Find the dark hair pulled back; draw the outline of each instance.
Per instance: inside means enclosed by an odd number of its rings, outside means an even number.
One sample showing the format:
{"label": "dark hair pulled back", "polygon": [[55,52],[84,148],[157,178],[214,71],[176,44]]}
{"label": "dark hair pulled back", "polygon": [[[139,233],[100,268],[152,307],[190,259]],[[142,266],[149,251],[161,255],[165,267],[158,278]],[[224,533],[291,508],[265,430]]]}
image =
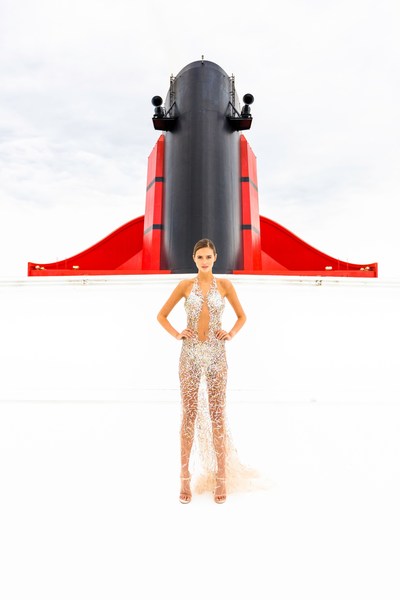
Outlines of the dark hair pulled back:
{"label": "dark hair pulled back", "polygon": [[211,240],[207,238],[203,238],[196,243],[193,250],[193,258],[196,254],[196,253],[199,249],[207,247],[213,250],[214,254],[216,255],[217,253],[215,245]]}

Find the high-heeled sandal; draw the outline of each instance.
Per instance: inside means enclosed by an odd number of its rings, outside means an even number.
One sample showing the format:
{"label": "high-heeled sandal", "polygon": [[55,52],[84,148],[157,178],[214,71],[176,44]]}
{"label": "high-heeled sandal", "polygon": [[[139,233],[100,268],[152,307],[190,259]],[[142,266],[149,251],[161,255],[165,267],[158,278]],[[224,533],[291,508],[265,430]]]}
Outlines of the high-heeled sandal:
{"label": "high-heeled sandal", "polygon": [[[220,504],[225,502],[227,497],[226,492],[223,494],[216,494],[216,491],[218,484],[217,484],[214,490],[214,498],[215,502]],[[216,480],[219,480],[226,481],[226,477],[216,477]]]}
{"label": "high-heeled sandal", "polygon": [[[184,504],[190,503],[192,496],[191,492],[183,492],[181,491],[179,498],[180,502]],[[187,477],[180,477],[181,481],[189,481],[191,480],[191,476]]]}

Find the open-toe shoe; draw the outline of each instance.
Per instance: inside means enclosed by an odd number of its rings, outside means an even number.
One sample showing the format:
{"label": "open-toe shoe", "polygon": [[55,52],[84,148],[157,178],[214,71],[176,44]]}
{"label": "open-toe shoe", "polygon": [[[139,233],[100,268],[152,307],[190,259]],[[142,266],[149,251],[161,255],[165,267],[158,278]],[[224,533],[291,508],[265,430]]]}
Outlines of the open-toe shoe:
{"label": "open-toe shoe", "polygon": [[215,502],[221,504],[225,502],[226,500],[226,492],[222,494],[217,494],[217,488],[222,484],[218,484],[218,481],[221,481],[225,482],[227,478],[223,477],[216,477],[217,482],[216,486],[214,490],[214,498]]}
{"label": "open-toe shoe", "polygon": [[[190,503],[192,496],[191,492],[185,492],[181,491],[179,498],[180,502],[184,504]],[[189,481],[190,483],[191,477],[191,476],[187,477],[180,477],[182,483],[184,481]]]}

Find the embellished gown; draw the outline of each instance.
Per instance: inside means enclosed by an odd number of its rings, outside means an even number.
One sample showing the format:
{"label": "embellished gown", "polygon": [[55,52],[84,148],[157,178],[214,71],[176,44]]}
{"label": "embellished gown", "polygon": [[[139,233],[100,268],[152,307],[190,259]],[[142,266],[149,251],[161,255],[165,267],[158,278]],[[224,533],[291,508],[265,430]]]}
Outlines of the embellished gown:
{"label": "embellished gown", "polygon": [[[187,315],[187,326],[195,332],[192,338],[183,338],[179,363],[179,371],[182,417],[181,433],[182,445],[182,462],[188,464],[193,475],[195,492],[214,491],[217,471],[222,472],[225,466],[226,486],[227,493],[266,487],[260,483],[260,474],[255,470],[240,463],[226,417],[226,389],[228,368],[224,340],[217,339],[216,334],[221,328],[221,321],[226,299],[219,293],[215,276],[205,297],[202,292],[197,276],[189,295],[185,300],[184,305]],[[200,317],[209,326],[205,339],[201,339],[198,329]]]}

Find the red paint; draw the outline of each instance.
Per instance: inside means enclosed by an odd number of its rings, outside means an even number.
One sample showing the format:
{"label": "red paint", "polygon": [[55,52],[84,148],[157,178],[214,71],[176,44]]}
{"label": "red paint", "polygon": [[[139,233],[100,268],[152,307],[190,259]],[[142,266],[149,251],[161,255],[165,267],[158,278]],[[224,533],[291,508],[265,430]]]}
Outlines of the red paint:
{"label": "red paint", "polygon": [[164,156],[165,136],[161,135],[148,159],[146,203],[144,221],[142,267],[144,270],[149,269],[160,269],[162,233],[163,219],[162,212],[163,190],[164,163]]}
{"label": "red paint", "polygon": [[[162,204],[163,182],[154,180],[163,177],[164,153],[164,135],[161,135],[148,159],[148,166],[146,204],[146,214],[136,218],[122,226],[94,245],[82,252],[64,260],[51,263],[28,263],[28,276],[87,275],[109,275],[170,273],[170,270],[160,270],[161,229],[153,229],[153,224],[162,224]],[[148,228],[149,232],[144,236],[144,231]]]}
{"label": "red paint", "polygon": [[[141,273],[170,273],[170,271],[160,271],[156,269],[142,269],[142,257],[143,227],[144,217],[142,216],[126,223],[114,231],[109,235],[86,250],[70,258],[52,263],[28,263],[28,275],[33,276],[64,275],[133,275]],[[74,266],[79,268],[74,270]]]}
{"label": "red paint", "polygon": [[[243,270],[234,270],[236,274],[315,276],[322,277],[378,277],[378,264],[372,263],[363,265],[345,262],[330,256],[314,248],[274,221],[259,215],[256,158],[244,136],[240,135],[243,251]],[[164,149],[165,137],[161,135],[148,159],[147,189],[145,214],[128,222],[94,245],[82,252],[64,260],[48,264],[28,262],[28,276],[158,274],[171,273],[171,270],[160,270],[160,258],[163,229],[162,214],[164,163]]]}
{"label": "red paint", "polygon": [[[28,263],[28,275],[45,275],[44,271],[52,270],[52,275],[62,274],[58,271],[72,271],[67,274],[80,275],[84,272],[96,270],[103,272],[115,271],[118,275],[118,270],[127,262],[142,250],[143,227],[144,217],[141,216],[125,224],[97,243],[82,252],[64,260],[51,263]],[[73,269],[74,266],[78,266],[78,269]]]}
{"label": "red paint", "polygon": [[261,256],[260,227],[260,221],[258,197],[258,186],[257,177],[256,158],[247,141],[244,135],[240,135],[241,187],[242,217],[243,268],[245,270],[258,270],[262,269]]}
{"label": "red paint", "polygon": [[305,242],[288,230],[270,219],[260,216],[262,265],[261,272],[254,269],[237,270],[233,273],[276,275],[295,275],[355,277],[378,277],[378,263],[357,264],[341,261],[321,252]]}

